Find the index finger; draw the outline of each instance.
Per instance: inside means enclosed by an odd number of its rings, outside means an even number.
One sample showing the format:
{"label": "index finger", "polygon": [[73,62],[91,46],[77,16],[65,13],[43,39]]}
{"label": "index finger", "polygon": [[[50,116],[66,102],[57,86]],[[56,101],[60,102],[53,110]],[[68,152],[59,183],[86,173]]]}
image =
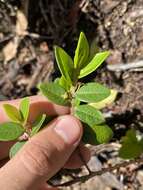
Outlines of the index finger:
{"label": "index finger", "polygon": [[[40,95],[35,95],[37,96],[33,96],[29,97],[30,101],[30,106],[29,119],[27,119],[31,122],[33,122],[36,118],[38,116],[42,114],[44,114],[52,116],[60,115],[64,115],[69,113],[69,107],[60,106],[48,101],[44,96]],[[9,119],[6,114],[3,108],[3,104],[8,104],[6,103],[16,106],[18,109],[21,99],[15,99],[17,100],[4,101],[0,102],[0,123],[6,122],[10,120]]]}
{"label": "index finger", "polygon": [[[67,107],[57,105],[50,102],[44,97],[40,95],[35,95],[37,96],[33,96],[29,97],[30,101],[30,107],[29,118],[29,122],[33,122],[40,114],[44,114],[52,116],[60,115],[64,115],[69,113],[69,108]],[[3,108],[3,104],[10,104],[16,106],[18,109],[21,99],[17,99],[15,100],[5,101],[1,101],[0,104],[0,123],[8,122],[9,120],[9,119],[5,112]],[[12,141],[9,141],[11,142],[0,142],[0,160],[6,158],[8,155],[9,150],[11,146],[16,142]]]}

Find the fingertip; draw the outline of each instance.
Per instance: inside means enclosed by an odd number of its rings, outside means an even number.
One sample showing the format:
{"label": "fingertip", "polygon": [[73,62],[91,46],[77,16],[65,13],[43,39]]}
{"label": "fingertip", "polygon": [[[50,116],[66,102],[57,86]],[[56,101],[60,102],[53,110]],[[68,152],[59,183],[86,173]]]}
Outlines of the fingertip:
{"label": "fingertip", "polygon": [[43,114],[49,115],[52,116],[63,115],[68,114],[70,110],[69,107],[67,107],[55,104],[47,100],[44,96],[40,95],[38,95],[30,97],[30,110],[29,121],[32,122],[33,122],[38,115]]}
{"label": "fingertip", "polygon": [[58,119],[56,127],[54,128],[57,134],[61,136],[67,144],[72,145],[74,144],[76,147],[78,143],[79,144],[80,141],[82,136],[83,131],[82,130],[82,126],[79,120],[73,116],[71,115],[63,115],[65,116],[60,116]]}
{"label": "fingertip", "polygon": [[[33,122],[39,115],[44,114],[52,116],[63,115],[68,114],[70,112],[70,108],[68,107],[63,106],[55,104],[54,103],[47,100],[47,98],[41,95],[34,95],[36,96],[31,96],[27,97],[30,99],[30,107],[29,118],[29,122]],[[20,104],[21,100],[22,99],[14,99],[16,100],[2,101],[0,103],[0,123],[2,123],[8,121],[9,121],[9,119],[6,114],[4,110],[3,109],[3,104],[10,104],[16,106],[18,108]]]}

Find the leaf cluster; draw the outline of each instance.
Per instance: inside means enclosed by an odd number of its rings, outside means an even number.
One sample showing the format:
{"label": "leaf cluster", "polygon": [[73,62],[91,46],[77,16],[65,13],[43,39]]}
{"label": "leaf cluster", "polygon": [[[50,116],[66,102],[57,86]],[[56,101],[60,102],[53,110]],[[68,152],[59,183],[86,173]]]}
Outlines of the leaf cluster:
{"label": "leaf cluster", "polygon": [[133,129],[129,129],[131,130],[128,130],[125,137],[122,137],[122,146],[119,151],[119,156],[123,158],[124,159],[131,159],[139,157],[143,152],[143,138],[139,139],[138,138],[135,130]]}
{"label": "leaf cluster", "polygon": [[[110,104],[116,99],[117,91],[113,89],[110,89],[103,85],[95,82],[82,83],[80,79],[88,75],[96,70],[106,59],[110,55],[109,51],[100,52],[95,43],[89,44],[85,34],[81,31],[73,60],[68,54],[65,50],[60,47],[55,46],[55,55],[58,66],[61,73],[61,77],[56,79],[54,82],[44,83],[39,84],[38,87],[41,92],[48,100],[52,102],[63,106],[67,106],[71,107],[71,114],[78,118],[83,124],[84,131],[82,140],[86,143],[94,145],[105,143],[109,142],[113,136],[113,132],[111,128],[107,125],[103,114],[101,110]],[[11,121],[6,123],[0,124],[0,140],[3,141],[16,140],[20,140],[10,149],[10,157],[13,157],[26,142],[30,138],[34,135],[37,134],[42,127],[45,120],[48,116],[44,114],[39,116],[33,124],[29,123],[28,121],[30,105],[28,98],[24,98],[19,105],[19,109],[12,105],[4,104],[4,109]],[[138,139],[135,130],[132,129],[127,132],[126,136],[122,138],[122,145],[119,151],[119,156],[125,159],[130,159],[138,157],[142,153],[143,149],[143,139]],[[26,139],[22,138],[26,134]]]}
{"label": "leaf cluster", "polygon": [[[11,121],[0,124],[0,139],[1,141],[20,140],[20,142],[18,142],[15,144],[13,146],[10,150],[10,157],[14,156],[19,149],[24,145],[27,140],[38,132],[42,126],[46,117],[46,115],[44,114],[38,117],[34,123],[32,124],[31,125],[28,121],[30,107],[29,98],[25,97],[27,98],[23,98],[19,106],[19,109],[16,107],[12,105],[8,104],[4,104],[3,106],[5,111],[7,115]],[[22,140],[19,139],[22,135],[23,136]],[[25,138],[24,136],[26,136],[26,140]]]}
{"label": "leaf cluster", "polygon": [[72,111],[71,115],[72,114],[82,121],[84,126],[84,131],[83,140],[85,143],[96,144],[105,143],[109,142],[113,135],[111,128],[107,125],[103,115],[99,109],[104,108],[108,103],[112,103],[115,98],[116,94],[116,90],[111,90],[105,86],[96,82],[91,82],[84,84],[80,82],[80,79],[88,75],[97,69],[106,59],[110,55],[109,51],[98,52],[96,44],[89,46],[88,40],[83,32],[81,32],[79,38],[76,50],[75,49],[75,54],[73,60],[68,54],[65,50],[60,47],[55,46],[55,55],[58,66],[61,73],[61,77],[50,83],[43,83],[39,85],[40,91],[51,101],[57,104],[65,106],[70,106]]}

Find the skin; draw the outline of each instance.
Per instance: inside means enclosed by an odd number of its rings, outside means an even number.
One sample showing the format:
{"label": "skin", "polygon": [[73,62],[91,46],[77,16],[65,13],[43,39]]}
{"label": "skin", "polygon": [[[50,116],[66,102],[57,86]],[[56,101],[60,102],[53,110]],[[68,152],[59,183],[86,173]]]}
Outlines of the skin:
{"label": "skin", "polygon": [[[78,119],[73,116],[69,114],[70,111],[68,107],[59,106],[49,102],[42,96],[34,96],[30,98],[30,111],[29,122],[33,122],[38,115],[44,113],[48,115],[57,115],[56,119],[49,123],[47,127],[42,130],[28,141],[24,146],[17,154],[16,156],[9,161],[8,158],[8,153],[10,148],[15,142],[0,142],[0,184],[1,189],[6,190],[44,190],[57,189],[55,188],[49,188],[46,182],[49,179],[54,175],[62,168],[75,169],[81,167],[83,163],[80,158],[78,153],[77,146],[78,146],[83,157],[86,162],[89,160],[90,156],[89,150],[81,143],[81,139],[83,131],[82,129],[82,125]],[[11,100],[13,101],[0,102],[0,123],[7,122],[9,120],[3,109],[2,104],[7,103],[12,104],[18,107],[21,100]]]}

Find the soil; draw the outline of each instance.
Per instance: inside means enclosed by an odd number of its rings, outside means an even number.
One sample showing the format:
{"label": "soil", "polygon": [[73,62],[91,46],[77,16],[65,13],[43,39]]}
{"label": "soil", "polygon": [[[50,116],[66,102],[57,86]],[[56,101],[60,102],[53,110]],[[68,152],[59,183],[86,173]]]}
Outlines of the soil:
{"label": "soil", "polygon": [[[90,42],[96,40],[100,49],[107,49],[111,51],[111,55],[105,64],[83,81],[89,81],[94,80],[99,81],[119,91],[118,97],[115,103],[103,111],[111,117],[107,121],[112,126],[116,133],[114,138],[115,142],[114,146],[104,147],[103,152],[96,155],[94,150],[93,158],[96,158],[97,166],[116,162],[117,158],[116,155],[117,151],[115,145],[123,134],[125,134],[126,130],[132,127],[137,127],[142,133],[143,103],[143,97],[142,93],[143,85],[143,66],[136,69],[132,69],[132,64],[134,64],[143,58],[143,0],[79,0],[75,1],[57,0],[41,0],[37,3],[33,0],[29,0],[29,4],[27,13],[22,10],[27,17],[28,23],[28,34],[18,36],[15,31],[17,18],[16,11],[21,8],[21,2],[16,0],[6,1],[0,0],[0,65],[0,100],[18,98],[30,95],[37,94],[37,84],[42,81],[51,81],[60,74],[55,64],[55,60],[53,54],[53,47],[55,44],[63,47],[70,55],[74,55],[74,51],[80,31],[84,31]],[[121,168],[120,170],[104,176],[94,178],[85,184],[77,185],[72,189],[91,189],[91,185],[94,190],[98,189],[143,189],[143,174],[142,167],[138,167],[133,165],[128,168]],[[9,42],[17,43],[16,54],[8,61],[8,54],[4,55],[4,49]],[[131,63],[131,68],[124,71],[111,71],[107,65],[115,65],[124,64]],[[112,182],[110,180],[112,176]]]}

